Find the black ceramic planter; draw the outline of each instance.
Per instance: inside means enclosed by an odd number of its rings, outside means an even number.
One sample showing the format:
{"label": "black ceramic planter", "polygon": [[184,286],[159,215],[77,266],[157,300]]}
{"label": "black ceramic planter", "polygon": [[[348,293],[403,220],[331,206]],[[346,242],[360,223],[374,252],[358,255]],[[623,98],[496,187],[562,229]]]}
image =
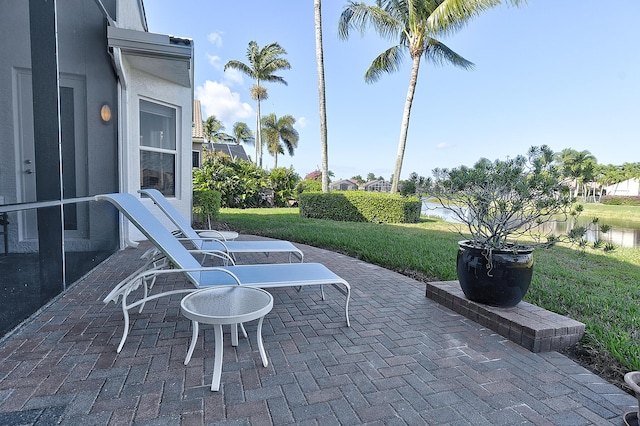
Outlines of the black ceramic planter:
{"label": "black ceramic planter", "polygon": [[530,285],[533,271],[533,249],[520,250],[516,253],[511,250],[493,250],[490,257],[492,264],[489,268],[489,256],[484,250],[471,246],[465,241],[460,241],[457,257],[457,275],[462,289],[465,295],[469,300],[496,307],[512,307],[516,305],[522,300]]}

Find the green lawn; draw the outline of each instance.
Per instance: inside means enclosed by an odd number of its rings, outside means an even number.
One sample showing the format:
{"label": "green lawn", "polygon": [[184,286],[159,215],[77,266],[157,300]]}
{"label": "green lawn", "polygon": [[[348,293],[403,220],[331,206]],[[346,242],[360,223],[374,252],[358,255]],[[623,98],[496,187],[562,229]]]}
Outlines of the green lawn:
{"label": "green lawn", "polygon": [[[588,249],[584,252],[566,247],[556,247],[548,250],[536,249],[533,282],[525,299],[529,302],[585,323],[586,331],[581,347],[589,348],[597,363],[616,364],[623,370],[640,370],[640,249],[619,248],[610,253]],[[288,240],[333,250],[403,273],[429,280],[456,280],[455,266],[457,242],[463,238],[452,224],[435,219],[423,219],[419,224],[381,224],[342,222],[300,218],[297,209],[221,209],[220,220],[239,232]],[[604,223],[620,218],[640,217],[640,207],[585,205],[584,217],[600,217]]]}

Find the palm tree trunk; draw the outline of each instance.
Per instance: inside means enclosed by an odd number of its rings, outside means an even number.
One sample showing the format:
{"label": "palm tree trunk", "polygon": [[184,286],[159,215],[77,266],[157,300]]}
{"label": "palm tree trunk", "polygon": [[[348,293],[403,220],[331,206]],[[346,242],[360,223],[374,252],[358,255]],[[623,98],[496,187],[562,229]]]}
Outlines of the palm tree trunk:
{"label": "palm tree trunk", "polygon": [[390,193],[397,193],[405,150],[412,104],[417,83],[417,79],[420,63],[421,55],[415,55],[412,59],[412,65],[410,78],[403,116],[396,161],[391,189]]}
{"label": "palm tree trunk", "polygon": [[261,122],[260,103],[260,99],[257,99],[256,126],[256,157],[255,161],[257,166],[262,167],[262,151],[261,128]]}
{"label": "palm tree trunk", "polygon": [[325,86],[324,64],[323,57],[322,31],[321,10],[321,0],[314,0],[315,35],[316,37],[316,56],[318,79],[319,105],[320,121],[321,153],[322,185],[323,194],[329,192],[328,157],[327,124],[326,113]]}

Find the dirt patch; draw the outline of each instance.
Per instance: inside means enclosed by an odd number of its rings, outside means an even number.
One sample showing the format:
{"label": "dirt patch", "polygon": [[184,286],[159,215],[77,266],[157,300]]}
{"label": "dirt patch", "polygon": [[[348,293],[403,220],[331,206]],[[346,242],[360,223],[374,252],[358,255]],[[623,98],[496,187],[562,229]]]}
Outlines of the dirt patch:
{"label": "dirt patch", "polygon": [[580,342],[560,352],[588,370],[618,387],[631,395],[635,396],[632,390],[628,387],[624,381],[624,375],[629,372],[628,368],[615,359],[608,353],[599,351]]}

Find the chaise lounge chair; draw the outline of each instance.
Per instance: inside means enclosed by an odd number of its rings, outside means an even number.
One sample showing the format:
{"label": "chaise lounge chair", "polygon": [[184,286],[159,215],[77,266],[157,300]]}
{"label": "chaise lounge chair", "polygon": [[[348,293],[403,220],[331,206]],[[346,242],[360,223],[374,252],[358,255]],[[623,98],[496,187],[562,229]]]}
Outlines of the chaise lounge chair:
{"label": "chaise lounge chair", "polygon": [[[179,293],[188,293],[197,289],[220,285],[243,285],[261,288],[288,287],[303,287],[319,284],[323,301],[325,297],[323,285],[331,284],[346,296],[345,315],[347,326],[350,326],[348,308],[350,297],[350,284],[320,263],[296,263],[239,265],[203,268],[192,254],[144,206],[137,197],[126,193],[116,193],[95,196],[95,200],[104,200],[110,202],[153,243],[155,247],[176,269],[166,269],[138,270],[117,285],[104,299],[104,303],[117,302],[120,296],[125,323],[123,335],[116,352],[121,351],[129,331],[129,310],[139,306],[141,311],[146,302],[161,297]],[[153,283],[159,275],[182,272],[195,288],[174,290],[149,295],[149,282]],[[126,297],[141,286],[144,290],[142,298],[130,303]]]}
{"label": "chaise lounge chair", "polygon": [[219,231],[206,231],[199,233],[191,227],[191,225],[165,197],[161,192],[155,189],[144,189],[139,191],[142,194],[147,195],[174,224],[178,229],[178,234],[182,236],[193,244],[198,250],[209,251],[213,250],[225,252],[232,256],[237,253],[289,253],[291,261],[291,255],[297,256],[302,263],[304,256],[302,252],[290,242],[278,240],[262,241],[225,241],[216,235]]}

